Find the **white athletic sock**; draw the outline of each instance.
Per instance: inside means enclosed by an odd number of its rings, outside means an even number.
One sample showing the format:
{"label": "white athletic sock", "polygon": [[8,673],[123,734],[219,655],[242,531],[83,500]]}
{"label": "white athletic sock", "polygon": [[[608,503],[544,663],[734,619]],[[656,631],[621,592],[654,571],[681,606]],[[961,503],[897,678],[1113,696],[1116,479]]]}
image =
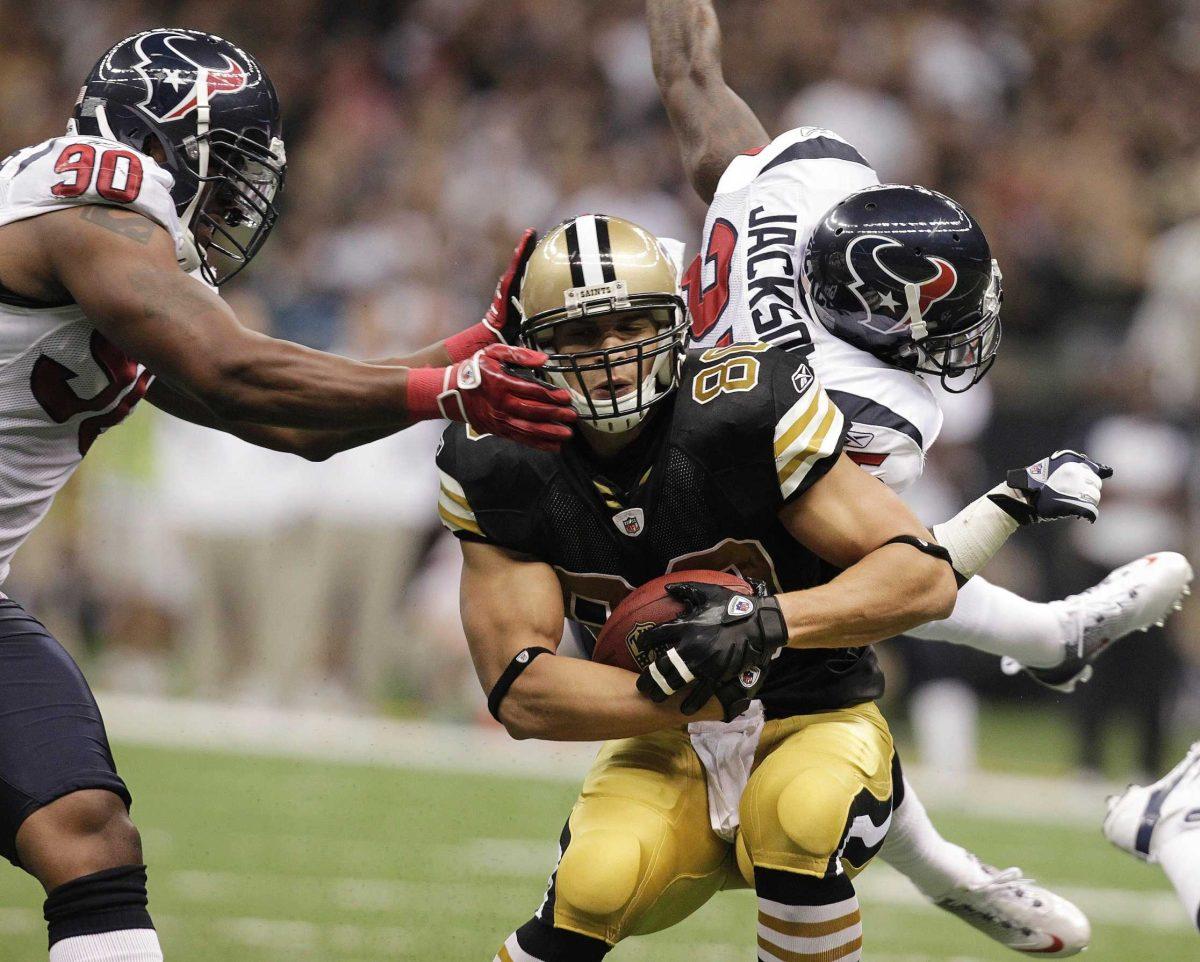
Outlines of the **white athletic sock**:
{"label": "white athletic sock", "polygon": [[1156,848],[1156,857],[1178,894],[1192,923],[1200,928],[1200,828],[1181,831]]}
{"label": "white athletic sock", "polygon": [[50,949],[48,962],[163,962],[163,956],[156,931],[152,929],[128,929],[97,934],[70,937],[56,942]]}
{"label": "white athletic sock", "polygon": [[990,878],[982,869],[978,860],[965,849],[944,839],[933,825],[923,805],[905,777],[903,803],[893,810],[891,825],[878,857],[909,878],[926,897],[937,901],[952,889],[984,883]]}
{"label": "white athletic sock", "polygon": [[[863,930],[858,901],[851,882],[843,875],[822,879],[785,873],[756,866],[755,871],[758,905],[758,962],[862,962]],[[764,888],[777,898],[764,894]]]}
{"label": "white athletic sock", "polygon": [[1045,668],[1057,666],[1063,661],[1065,636],[1063,623],[1050,604],[1031,602],[976,575],[960,589],[954,610],[949,618],[920,626],[905,633],[914,637],[963,645],[1000,656],[1010,656],[1025,666]]}
{"label": "white athletic sock", "polygon": [[492,962],[545,962],[525,951],[517,940],[516,933],[512,933],[508,938]]}

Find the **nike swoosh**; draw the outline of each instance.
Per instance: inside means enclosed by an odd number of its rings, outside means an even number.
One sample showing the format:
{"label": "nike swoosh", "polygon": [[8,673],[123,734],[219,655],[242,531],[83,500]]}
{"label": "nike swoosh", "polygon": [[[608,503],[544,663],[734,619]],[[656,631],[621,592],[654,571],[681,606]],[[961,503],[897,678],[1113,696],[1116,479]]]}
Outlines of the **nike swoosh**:
{"label": "nike swoosh", "polygon": [[1046,954],[1061,951],[1064,947],[1063,941],[1057,936],[1050,936],[1052,943],[1046,947],[1034,949],[1025,949],[1019,950],[1029,954]]}

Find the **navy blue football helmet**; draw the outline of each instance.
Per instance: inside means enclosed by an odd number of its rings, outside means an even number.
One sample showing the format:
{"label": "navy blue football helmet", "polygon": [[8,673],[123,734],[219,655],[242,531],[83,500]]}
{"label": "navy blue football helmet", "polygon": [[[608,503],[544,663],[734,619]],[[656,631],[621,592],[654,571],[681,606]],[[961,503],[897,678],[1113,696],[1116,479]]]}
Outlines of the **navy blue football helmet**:
{"label": "navy blue football helmet", "polygon": [[806,292],[815,315],[832,334],[902,369],[937,375],[948,391],[964,391],[979,381],[991,367],[1000,343],[1001,274],[981,227],[958,203],[940,193],[917,186],[876,185],[848,195],[821,218],[803,255]]}
{"label": "navy blue football helmet", "polygon": [[148,154],[156,143],[164,166],[174,177],[172,195],[181,218],[195,245],[198,264],[208,282],[219,285],[233,276],[255,256],[279,218],[275,199],[283,184],[286,166],[278,99],[274,87],[256,60],[236,45],[211,34],[186,29],[165,28],[146,31],[120,41],[97,62],[83,84],[68,132],[109,138]]}

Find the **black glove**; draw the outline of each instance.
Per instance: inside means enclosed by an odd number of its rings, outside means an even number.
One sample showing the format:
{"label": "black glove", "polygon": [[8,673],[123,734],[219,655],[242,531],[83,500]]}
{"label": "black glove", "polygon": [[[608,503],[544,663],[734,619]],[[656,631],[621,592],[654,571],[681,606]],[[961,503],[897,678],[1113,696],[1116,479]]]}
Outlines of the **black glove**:
{"label": "black glove", "polygon": [[728,720],[742,712],[762,685],[770,659],[787,642],[787,629],[776,599],[762,591],[753,597],[716,585],[692,582],[667,585],[667,591],[686,606],[681,617],[646,631],[639,639],[639,647],[661,651],[654,662],[638,677],[637,690],[658,703],[688,685],[694,686],[680,707],[684,714],[695,714],[714,694],[720,698]]}
{"label": "black glove", "polygon": [[[717,698],[724,711],[723,721],[730,722],[749,708],[751,700],[755,698],[767,679],[767,668],[749,668],[735,677],[716,686],[711,696]],[[705,699],[697,704],[693,711],[703,706]]]}
{"label": "black glove", "polygon": [[997,486],[987,496],[1022,525],[1061,518],[1076,517],[1094,523],[1098,516],[1102,480],[1112,476],[1114,470],[1072,450],[1061,450],[1025,468],[1013,469],[1008,472],[1007,483]]}

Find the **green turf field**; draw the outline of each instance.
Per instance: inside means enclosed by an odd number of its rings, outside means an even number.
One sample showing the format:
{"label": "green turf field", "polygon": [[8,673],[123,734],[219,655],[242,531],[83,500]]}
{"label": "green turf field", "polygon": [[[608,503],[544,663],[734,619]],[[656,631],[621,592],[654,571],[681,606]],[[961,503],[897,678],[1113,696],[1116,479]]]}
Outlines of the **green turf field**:
{"label": "green turf field", "polygon": [[[151,871],[151,900],[169,962],[247,962],[420,960],[424,962],[489,962],[500,942],[539,903],[559,829],[575,792],[571,784],[118,746],[118,761],[136,796],[135,814],[144,834]],[[1111,850],[1095,830],[953,818],[939,819],[943,830],[1003,865],[1015,862],[1079,900],[1094,920],[1095,940],[1086,962],[1154,962],[1200,958],[1200,939],[1191,933],[1159,873]],[[877,864],[862,877],[866,958],[875,962],[965,962],[1016,959],[956,920],[918,901],[905,881]],[[648,962],[719,962],[753,959],[754,904],[748,893],[723,894],[677,929],[621,946],[610,958]],[[45,959],[40,889],[16,871],[0,871],[0,961]]]}

